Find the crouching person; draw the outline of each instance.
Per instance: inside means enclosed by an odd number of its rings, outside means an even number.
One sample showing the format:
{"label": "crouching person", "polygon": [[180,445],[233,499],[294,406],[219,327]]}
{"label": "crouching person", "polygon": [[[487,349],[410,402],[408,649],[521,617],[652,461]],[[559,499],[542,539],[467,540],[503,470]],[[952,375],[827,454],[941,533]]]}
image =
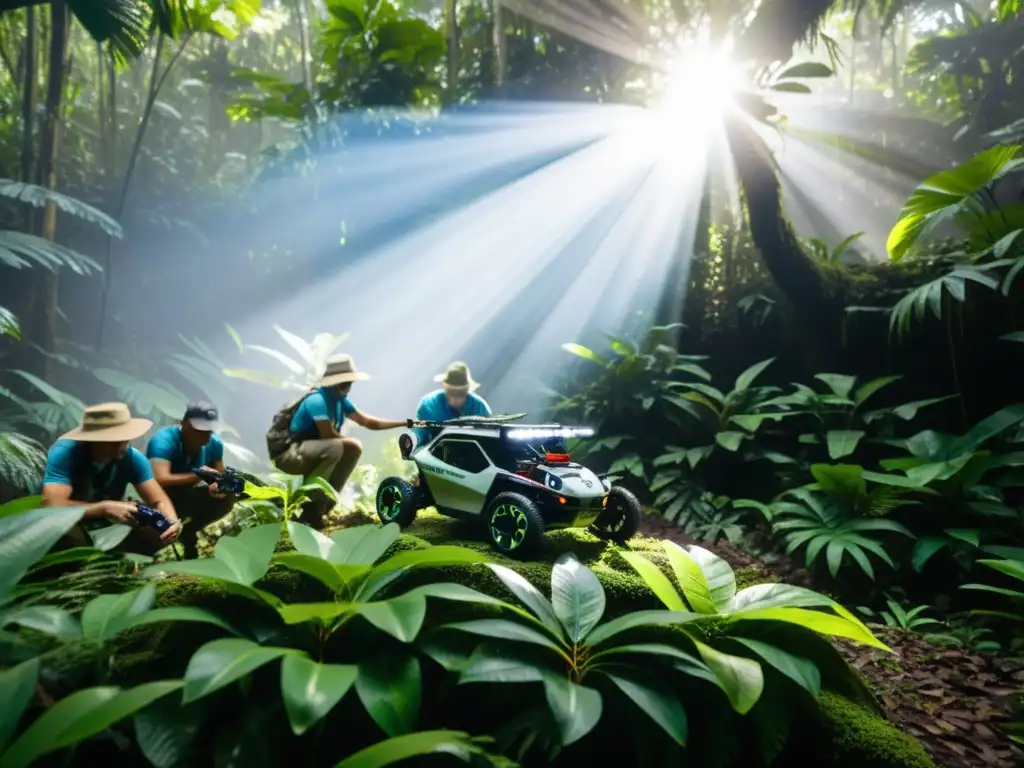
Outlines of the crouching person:
{"label": "crouching person", "polygon": [[[276,467],[287,474],[309,476],[326,462],[322,475],[337,492],[341,491],[357,464],[362,453],[362,446],[358,440],[343,435],[342,430],[346,418],[370,430],[384,430],[410,426],[411,420],[383,420],[360,412],[349,398],[353,382],[370,379],[367,374],[357,371],[350,355],[337,355],[328,359],[325,371],[316,388],[279,411],[267,435],[268,452]],[[317,529],[323,529],[325,515],[334,503],[321,492],[314,500],[304,508],[302,522]]]}
{"label": "crouching person", "polygon": [[[149,464],[141,452],[129,444],[143,435],[153,426],[150,420],[132,417],[128,407],[122,403],[107,403],[86,407],[81,426],[60,437],[49,450],[42,488],[42,507],[82,506],[86,508],[83,518],[62,540],[58,546],[92,546],[87,532],[116,522],[133,528],[114,551],[151,555],[175,541],[180,531],[180,524],[172,502],[154,478]],[[152,527],[138,524],[135,503],[123,501],[129,483],[134,487],[146,505],[161,511],[172,523],[162,534]]]}
{"label": "crouching person", "polygon": [[180,424],[159,429],[148,443],[146,452],[155,480],[164,490],[175,508],[188,522],[180,537],[186,558],[198,558],[197,538],[200,531],[229,513],[235,502],[234,497],[221,492],[215,483],[208,485],[197,476],[196,470],[211,469],[217,472],[225,472],[223,441],[215,432],[219,430],[219,415],[215,406],[208,402],[200,401],[188,405]]}

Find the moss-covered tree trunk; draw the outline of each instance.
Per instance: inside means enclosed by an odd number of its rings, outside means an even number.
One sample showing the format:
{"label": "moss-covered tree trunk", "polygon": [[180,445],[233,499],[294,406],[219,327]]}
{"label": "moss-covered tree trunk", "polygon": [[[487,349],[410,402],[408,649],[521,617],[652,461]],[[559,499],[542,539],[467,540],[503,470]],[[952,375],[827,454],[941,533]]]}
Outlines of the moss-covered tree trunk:
{"label": "moss-covered tree trunk", "polygon": [[789,304],[801,333],[801,345],[808,365],[819,368],[829,365],[832,350],[837,349],[843,309],[822,269],[806,254],[784,214],[781,189],[773,156],[765,143],[748,124],[736,119],[728,121],[727,134],[746,208],[751,236],[775,284]]}

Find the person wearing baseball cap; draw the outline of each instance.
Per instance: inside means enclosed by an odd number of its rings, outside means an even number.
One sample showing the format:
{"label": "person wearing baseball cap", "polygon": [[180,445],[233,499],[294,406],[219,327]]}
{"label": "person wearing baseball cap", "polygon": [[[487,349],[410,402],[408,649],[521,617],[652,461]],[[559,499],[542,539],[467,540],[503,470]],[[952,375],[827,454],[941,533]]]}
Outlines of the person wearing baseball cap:
{"label": "person wearing baseball cap", "polygon": [[[174,506],[162,487],[155,479],[145,456],[131,445],[131,441],[143,436],[153,425],[149,419],[133,418],[127,404],[114,402],[85,407],[81,425],[60,437],[49,450],[42,488],[42,507],[85,506],[85,511],[81,522],[66,535],[67,542],[76,546],[89,546],[89,539],[85,532],[102,527],[103,520],[132,526],[132,530],[116,550],[151,555],[176,539],[181,529]],[[150,528],[137,525],[135,504],[123,500],[129,483],[135,488],[145,504],[158,510],[174,522],[162,535]]]}
{"label": "person wearing baseball cap", "polygon": [[177,508],[190,519],[180,538],[187,559],[198,557],[197,536],[203,528],[227,515],[233,507],[235,499],[220,492],[215,483],[208,485],[197,476],[196,469],[206,469],[221,472],[225,471],[223,442],[215,432],[220,429],[219,412],[213,404],[205,401],[189,403],[179,424],[162,428],[155,433],[147,445],[146,454],[154,477]]}

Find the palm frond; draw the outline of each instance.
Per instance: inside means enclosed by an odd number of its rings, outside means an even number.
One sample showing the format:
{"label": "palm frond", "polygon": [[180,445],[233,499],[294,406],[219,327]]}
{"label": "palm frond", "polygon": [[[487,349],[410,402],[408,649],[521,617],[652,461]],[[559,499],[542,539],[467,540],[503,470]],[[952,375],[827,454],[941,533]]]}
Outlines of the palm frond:
{"label": "palm frond", "polygon": [[135,0],[67,0],[67,4],[74,17],[94,40],[101,43],[109,43],[111,51],[116,58],[122,61],[138,57],[144,49],[149,36],[149,22],[146,4]]}
{"label": "palm frond", "polygon": [[70,269],[81,276],[103,271],[98,263],[86,256],[66,247],[34,235],[8,230],[0,230],[0,265],[18,269],[37,265],[53,271],[62,267]]}
{"label": "palm frond", "polygon": [[51,203],[64,212],[97,225],[112,237],[123,238],[123,231],[120,225],[112,218],[95,208],[74,198],[38,185],[25,183],[9,179],[0,179],[0,196],[24,202],[35,207],[42,208]]}
{"label": "palm frond", "polygon": [[0,480],[23,490],[32,490],[39,484],[46,465],[46,451],[38,442],[15,432],[0,432]]}
{"label": "palm frond", "polygon": [[764,65],[779,61],[788,61],[792,56],[794,47],[800,42],[811,42],[817,38],[824,22],[839,3],[834,0],[764,0],[741,36],[738,46],[744,57],[760,65]]}
{"label": "palm frond", "polygon": [[20,326],[16,316],[9,310],[0,305],[0,336],[7,336],[20,341]]}

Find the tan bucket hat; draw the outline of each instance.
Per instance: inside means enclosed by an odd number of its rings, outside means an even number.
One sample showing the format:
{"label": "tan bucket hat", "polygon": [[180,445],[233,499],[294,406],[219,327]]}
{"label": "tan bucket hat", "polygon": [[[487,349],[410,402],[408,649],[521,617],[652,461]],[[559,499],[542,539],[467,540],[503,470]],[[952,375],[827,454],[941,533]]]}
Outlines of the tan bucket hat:
{"label": "tan bucket hat", "polygon": [[123,442],[133,440],[145,434],[154,424],[151,420],[140,418],[133,418],[127,405],[119,402],[113,402],[88,406],[84,411],[81,425],[63,435],[59,439],[68,439],[83,442]]}
{"label": "tan bucket hat", "polygon": [[469,367],[466,363],[457,361],[450,364],[447,368],[445,372],[434,377],[434,382],[440,382],[444,388],[449,390],[470,392],[475,390],[481,386],[480,383],[473,380]]}
{"label": "tan bucket hat", "polygon": [[344,383],[371,379],[368,374],[357,371],[353,358],[347,354],[338,354],[327,359],[325,371],[316,386],[331,386]]}

